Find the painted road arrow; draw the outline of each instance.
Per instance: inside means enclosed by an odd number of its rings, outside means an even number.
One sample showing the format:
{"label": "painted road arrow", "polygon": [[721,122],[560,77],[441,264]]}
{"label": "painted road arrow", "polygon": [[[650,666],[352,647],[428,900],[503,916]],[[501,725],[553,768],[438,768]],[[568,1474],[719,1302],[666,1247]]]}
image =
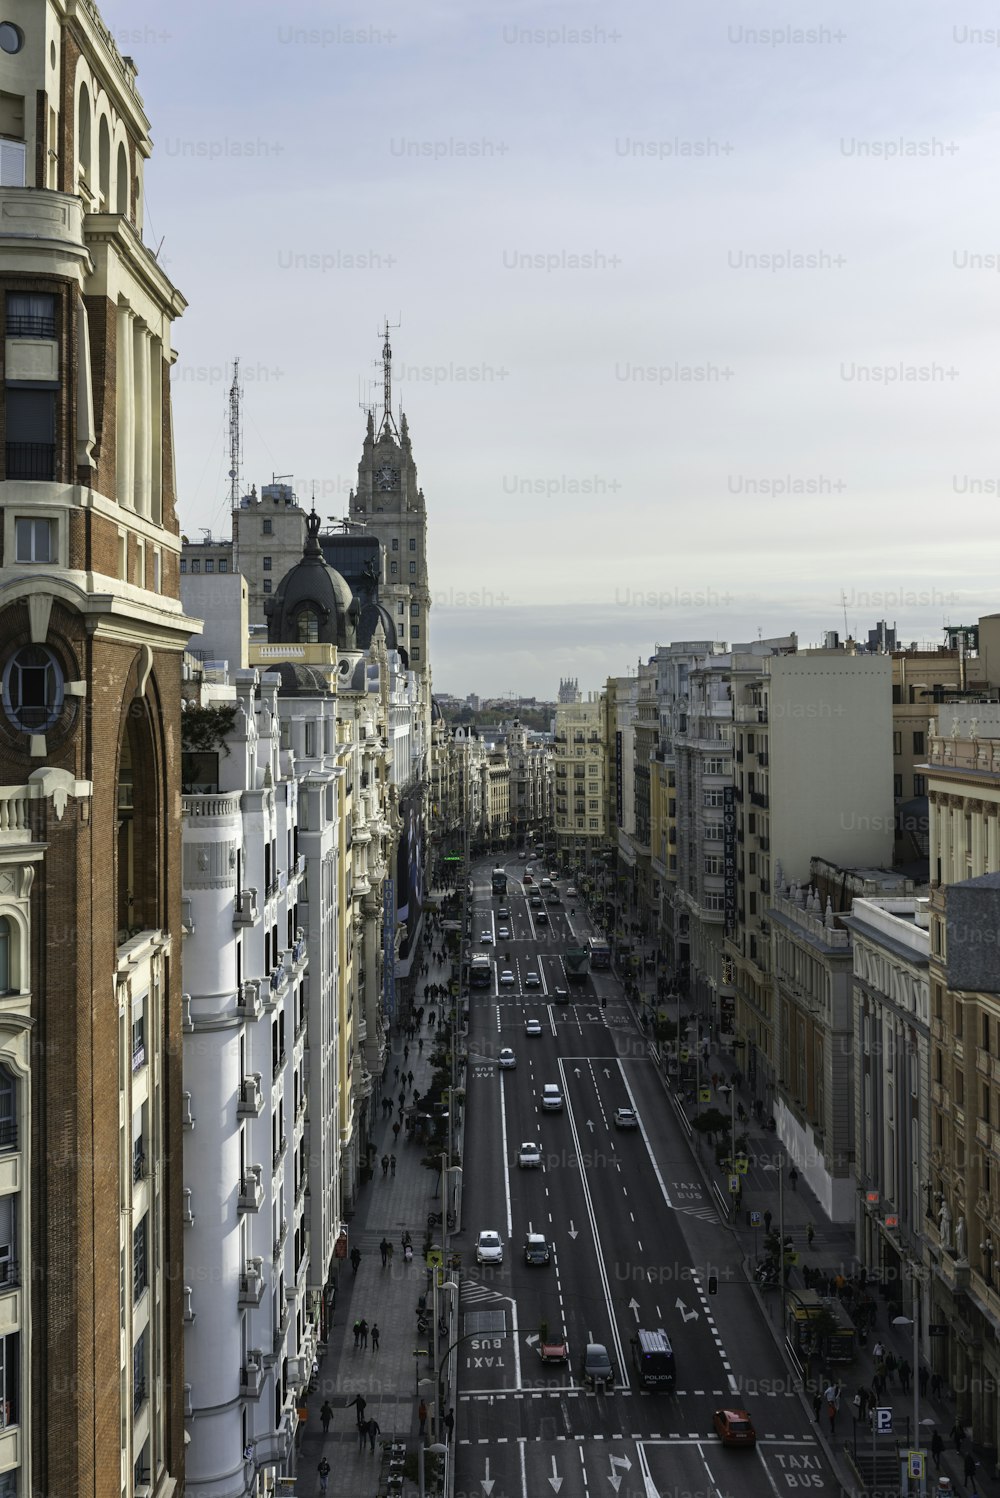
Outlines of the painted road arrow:
{"label": "painted road arrow", "polygon": [[575,1227],[572,1219],[571,1218],[568,1234],[574,1241],[577,1235],[578,1237],[578,1231]]}
{"label": "painted road arrow", "polygon": [[632,1310],[636,1321],[638,1324],[639,1316],[639,1305],[636,1299],[634,1298],[628,1303],[628,1307]]}
{"label": "painted road arrow", "polygon": [[481,1485],[486,1496],[486,1498],[490,1498],[490,1495],[495,1484],[495,1480],[490,1478],[490,1465],[489,1458],[486,1458],[485,1467],[485,1477],[480,1479]]}
{"label": "painted road arrow", "polygon": [[685,1304],[679,1297],[675,1303],[675,1308],[680,1310],[685,1325],[690,1319],[698,1319],[699,1314],[697,1310],[688,1311]]}
{"label": "painted road arrow", "polygon": [[558,1494],[563,1480],[557,1471],[555,1455],[552,1458],[552,1475],[547,1479],[554,1492]]}
{"label": "painted road arrow", "polygon": [[626,1471],[630,1470],[631,1462],[627,1456],[619,1457],[612,1455],[610,1459],[612,1470],[609,1480],[616,1493],[617,1493],[623,1477],[614,1469],[621,1467]]}

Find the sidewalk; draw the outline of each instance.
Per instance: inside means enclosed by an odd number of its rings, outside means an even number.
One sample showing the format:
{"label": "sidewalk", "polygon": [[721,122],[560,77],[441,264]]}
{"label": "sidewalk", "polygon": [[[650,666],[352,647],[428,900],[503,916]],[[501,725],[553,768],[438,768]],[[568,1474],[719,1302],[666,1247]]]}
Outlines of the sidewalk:
{"label": "sidewalk", "polygon": [[[318,1464],[324,1455],[332,1466],[329,1493],[371,1498],[378,1492],[383,1441],[406,1443],[409,1467],[417,1449],[418,1411],[421,1395],[428,1405],[427,1441],[446,1438],[441,1422],[448,1411],[437,1411],[437,1369],[429,1376],[427,1357],[414,1355],[417,1349],[428,1347],[430,1334],[417,1334],[416,1304],[426,1291],[430,1317],[432,1301],[422,1250],[429,1212],[440,1212],[440,1174],[423,1166],[425,1147],[401,1130],[396,1143],[391,1126],[399,1117],[398,1098],[401,1082],[394,1078],[394,1068],[414,1076],[406,1088],[406,1108],[410,1106],[414,1087],[422,1096],[429,1087],[434,1039],[428,1016],[435,1010],[435,1031],[442,1003],[422,996],[424,983],[446,983],[451,963],[431,960],[417,982],[417,1004],[425,1007],[424,1021],[411,1041],[406,1040],[404,1015],[394,1024],[382,1095],[393,1099],[393,1113],[387,1117],[377,1108],[373,1136],[377,1161],[373,1179],[362,1187],[348,1229],[349,1246],[363,1255],[355,1275],[349,1259],[339,1263],[336,1303],[317,1390],[308,1397],[308,1420],[298,1445],[296,1493],[308,1498],[319,1492]],[[359,1392],[365,1401],[364,1419],[375,1419],[380,1427],[373,1452],[369,1438],[360,1443],[354,1402]],[[379,1327],[380,1343],[376,1352],[369,1332],[367,1347],[354,1348],[353,1324],[362,1318]],[[334,1411],[327,1436],[323,1435],[319,1411],[326,1400]],[[407,1229],[413,1240],[413,1261],[404,1265],[401,1238]],[[397,1154],[396,1173],[383,1175],[380,1158]],[[380,1243],[384,1237],[394,1248],[386,1267],[381,1263]],[[404,1498],[417,1493],[417,1484],[409,1479],[395,1492]],[[422,949],[429,959],[427,939]]]}
{"label": "sidewalk", "polygon": [[[779,1229],[779,1172],[782,1182],[784,1232],[799,1255],[799,1263],[791,1269],[787,1283],[791,1293],[808,1293],[804,1273],[820,1272],[828,1279],[840,1273],[849,1280],[860,1267],[855,1254],[853,1224],[830,1224],[801,1175],[793,1185],[788,1177],[792,1162],[778,1138],[750,1116],[737,1124],[737,1134],[746,1133],[752,1162],[735,1227],[750,1277],[776,1339],[784,1345],[784,1331],[779,1331],[780,1289],[759,1290],[752,1276],[753,1267],[764,1252],[764,1230],[747,1226],[747,1211],[770,1212],[772,1231]],[[844,1473],[852,1492],[858,1488],[857,1478],[846,1457],[854,1442],[853,1396],[860,1386],[870,1390],[876,1370],[872,1350],[879,1341],[900,1363],[913,1360],[912,1327],[892,1324],[888,1301],[877,1284],[868,1284],[876,1317],[853,1363],[805,1370],[805,1396],[810,1404],[832,1379],[843,1385],[834,1441],[829,1440],[824,1409],[819,1433],[839,1473]],[[939,1472],[951,1478],[954,1493],[1000,1498],[1000,1481],[994,1475],[993,1463],[967,1438],[959,1455],[949,1434],[956,1420],[956,1402],[947,1387],[932,1395],[929,1386],[919,1397],[920,1444],[928,1453],[927,1493],[934,1492],[938,1472],[930,1455],[930,1444],[935,1428],[945,1445]],[[878,1402],[893,1409],[894,1425],[902,1444],[908,1444],[905,1433],[913,1412],[913,1391],[904,1392],[896,1372]],[[701,1069],[703,1086],[713,1073],[728,1082],[736,1071],[732,1058],[711,1050]],[[715,1164],[714,1150],[694,1136],[691,1146],[708,1178],[725,1186],[725,1178]],[[974,1486],[964,1480],[964,1455],[971,1450],[977,1462]],[[732,1105],[726,1094],[713,1090],[712,1105],[727,1113]],[[858,1445],[870,1449],[871,1439],[867,1420],[858,1432]],[[735,1097],[750,1114],[752,1100],[745,1084]],[[698,1109],[693,1105],[682,1108],[689,1119]],[[808,1242],[808,1225],[814,1225],[813,1243]]]}

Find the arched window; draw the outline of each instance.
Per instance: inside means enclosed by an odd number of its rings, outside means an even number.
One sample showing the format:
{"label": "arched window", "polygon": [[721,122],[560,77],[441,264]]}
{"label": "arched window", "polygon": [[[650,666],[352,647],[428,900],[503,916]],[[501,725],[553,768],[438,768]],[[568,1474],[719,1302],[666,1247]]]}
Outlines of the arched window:
{"label": "arched window", "polygon": [[129,211],[129,176],[127,155],[124,143],[119,143],[117,155],[116,180],[116,211],[119,215],[127,216]]}
{"label": "arched window", "polygon": [[9,918],[0,916],[0,994],[6,994],[14,991],[13,978],[13,949],[12,944],[13,934]]}
{"label": "arched window", "polygon": [[77,155],[79,175],[89,184],[91,177],[91,102],[88,88],[84,83],[80,90],[78,104],[77,139]]}
{"label": "arched window", "polygon": [[15,1149],[18,1143],[17,1110],[17,1084],[15,1076],[5,1064],[0,1063],[0,1151]]}
{"label": "arched window", "polygon": [[99,187],[100,207],[102,211],[108,211],[110,207],[110,192],[111,148],[110,133],[107,116],[102,115],[99,126]]}
{"label": "arched window", "polygon": [[299,643],[318,643],[319,623],[318,614],[313,610],[307,608],[300,611],[297,617],[297,635]]}

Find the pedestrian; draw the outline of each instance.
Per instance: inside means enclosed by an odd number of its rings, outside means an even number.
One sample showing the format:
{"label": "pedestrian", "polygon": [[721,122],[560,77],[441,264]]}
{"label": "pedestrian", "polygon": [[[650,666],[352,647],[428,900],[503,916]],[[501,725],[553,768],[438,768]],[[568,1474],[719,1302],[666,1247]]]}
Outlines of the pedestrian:
{"label": "pedestrian", "polygon": [[447,1432],[447,1440],[450,1444],[453,1434],[455,1421],[455,1417],[453,1408],[449,1408],[444,1420],[444,1424]]}
{"label": "pedestrian", "polygon": [[394,1140],[398,1145],[398,1138],[401,1126],[398,1120],[393,1125]]}
{"label": "pedestrian", "polygon": [[940,1397],[942,1384],[942,1375],[936,1371],[931,1375],[930,1382],[930,1393],[932,1398]]}
{"label": "pedestrian", "polygon": [[793,1164],[789,1171],[789,1181],[792,1187],[793,1191],[797,1191],[797,1182],[799,1174],[794,1164]]}
{"label": "pedestrian", "polygon": [[926,1365],[921,1365],[919,1371],[918,1377],[920,1396],[925,1399],[928,1391],[929,1371]]}
{"label": "pedestrian", "polygon": [[419,1434],[422,1438],[425,1433],[426,1424],[428,1413],[426,1402],[422,1398],[418,1408]]}
{"label": "pedestrian", "polygon": [[404,1063],[408,1062],[409,1050],[409,1045],[405,1044],[403,1053]]}
{"label": "pedestrian", "polygon": [[397,1064],[394,1069],[394,1079],[398,1082],[400,1074],[400,1069]]}
{"label": "pedestrian", "polygon": [[321,1494],[325,1494],[328,1489],[328,1482],[331,1469],[330,1464],[327,1458],[323,1456],[320,1461],[317,1469],[319,1477]]}
{"label": "pedestrian", "polygon": [[772,1214],[770,1210],[765,1210],[763,1217],[766,1235],[771,1233]]}
{"label": "pedestrian", "polygon": [[373,1355],[377,1353],[379,1349],[380,1332],[377,1322],[372,1324],[371,1331],[371,1335],[372,1351]]}
{"label": "pedestrian", "polygon": [[357,1431],[359,1450],[363,1450],[366,1443],[368,1431],[368,1421],[358,1422]]}
{"label": "pedestrian", "polygon": [[[405,1089],[401,1088],[398,1098],[399,1105],[401,1110],[405,1102]],[[405,1076],[404,1079],[405,1082]]]}
{"label": "pedestrian", "polygon": [[902,1392],[907,1395],[910,1389],[911,1375],[912,1370],[908,1360],[904,1358],[900,1362],[898,1366],[898,1371]]}
{"label": "pedestrian", "polygon": [[950,1433],[954,1443],[954,1448],[956,1452],[960,1453],[966,1436],[966,1431],[957,1417]]}
{"label": "pedestrian", "polygon": [[422,1056],[424,1041],[422,1035],[418,1040],[418,1053]]}
{"label": "pedestrian", "polygon": [[369,1439],[371,1452],[374,1453],[375,1449],[376,1439],[380,1431],[380,1426],[373,1416],[367,1423],[367,1432]]}
{"label": "pedestrian", "polygon": [[353,1325],[354,1343],[355,1351],[359,1347],[361,1328],[361,1324],[360,1319],[356,1319]]}
{"label": "pedestrian", "polygon": [[811,1220],[807,1225],[806,1233],[807,1239],[807,1244],[810,1250],[812,1247],[815,1235],[815,1228],[813,1223]]}
{"label": "pedestrian", "polygon": [[383,1178],[385,1178],[388,1172],[389,1164],[390,1163],[388,1154],[382,1154],[381,1162]]}
{"label": "pedestrian", "polygon": [[977,1463],[975,1458],[971,1451],[965,1455],[963,1467],[963,1473],[965,1482],[970,1485],[970,1490],[974,1493],[976,1488],[975,1475]]}
{"label": "pedestrian", "polygon": [[394,1178],[396,1174],[397,1157],[394,1153],[390,1155],[390,1173],[392,1178]]}
{"label": "pedestrian", "polygon": [[359,1391],[354,1400],[348,1402],[348,1407],[356,1406],[357,1422],[359,1426],[363,1424],[365,1418],[364,1413],[366,1401],[360,1391]]}
{"label": "pedestrian", "polygon": [[823,1398],[821,1390],[817,1389],[813,1401],[814,1416],[817,1423],[819,1423],[822,1406]]}
{"label": "pedestrian", "polygon": [[362,1318],[360,1325],[360,1344],[362,1348],[366,1348],[368,1344],[368,1339],[369,1325],[366,1319]]}
{"label": "pedestrian", "polygon": [[853,1403],[855,1414],[855,1419],[860,1422],[864,1422],[867,1414],[868,1402],[868,1392],[862,1384],[857,1390],[853,1399]]}
{"label": "pedestrian", "polygon": [[930,1442],[932,1456],[937,1470],[940,1470],[940,1461],[942,1453],[944,1449],[944,1442],[939,1432],[935,1429]]}
{"label": "pedestrian", "polygon": [[327,1399],[322,1406],[320,1412],[320,1416],[324,1437],[328,1432],[333,1413],[332,1407]]}
{"label": "pedestrian", "polygon": [[382,1264],[383,1268],[386,1266],[388,1258],[389,1244],[386,1238],[383,1236],[379,1246]]}
{"label": "pedestrian", "polygon": [[360,1250],[355,1246],[351,1251],[350,1257],[354,1275],[356,1275],[362,1256]]}
{"label": "pedestrian", "polygon": [[428,1024],[430,1028],[433,1028],[435,1021],[435,1010],[431,1009],[428,1016]]}
{"label": "pedestrian", "polygon": [[872,1381],[872,1387],[876,1402],[883,1397],[885,1386],[885,1375],[876,1369]]}
{"label": "pedestrian", "polygon": [[407,1074],[407,1081],[408,1085],[412,1088],[414,1077],[411,1069]]}
{"label": "pedestrian", "polygon": [[884,1358],[885,1354],[885,1350],[881,1340],[877,1341],[872,1350],[872,1358],[876,1364],[880,1363]]}

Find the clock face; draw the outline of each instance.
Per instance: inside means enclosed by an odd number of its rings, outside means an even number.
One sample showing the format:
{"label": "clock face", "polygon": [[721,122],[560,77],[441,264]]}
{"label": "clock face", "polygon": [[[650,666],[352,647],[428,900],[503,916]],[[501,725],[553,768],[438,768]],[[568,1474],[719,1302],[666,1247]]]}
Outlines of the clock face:
{"label": "clock face", "polygon": [[375,476],[378,489],[382,491],[390,490],[395,487],[398,475],[396,470],[392,467],[388,465],[383,465],[376,472]]}

